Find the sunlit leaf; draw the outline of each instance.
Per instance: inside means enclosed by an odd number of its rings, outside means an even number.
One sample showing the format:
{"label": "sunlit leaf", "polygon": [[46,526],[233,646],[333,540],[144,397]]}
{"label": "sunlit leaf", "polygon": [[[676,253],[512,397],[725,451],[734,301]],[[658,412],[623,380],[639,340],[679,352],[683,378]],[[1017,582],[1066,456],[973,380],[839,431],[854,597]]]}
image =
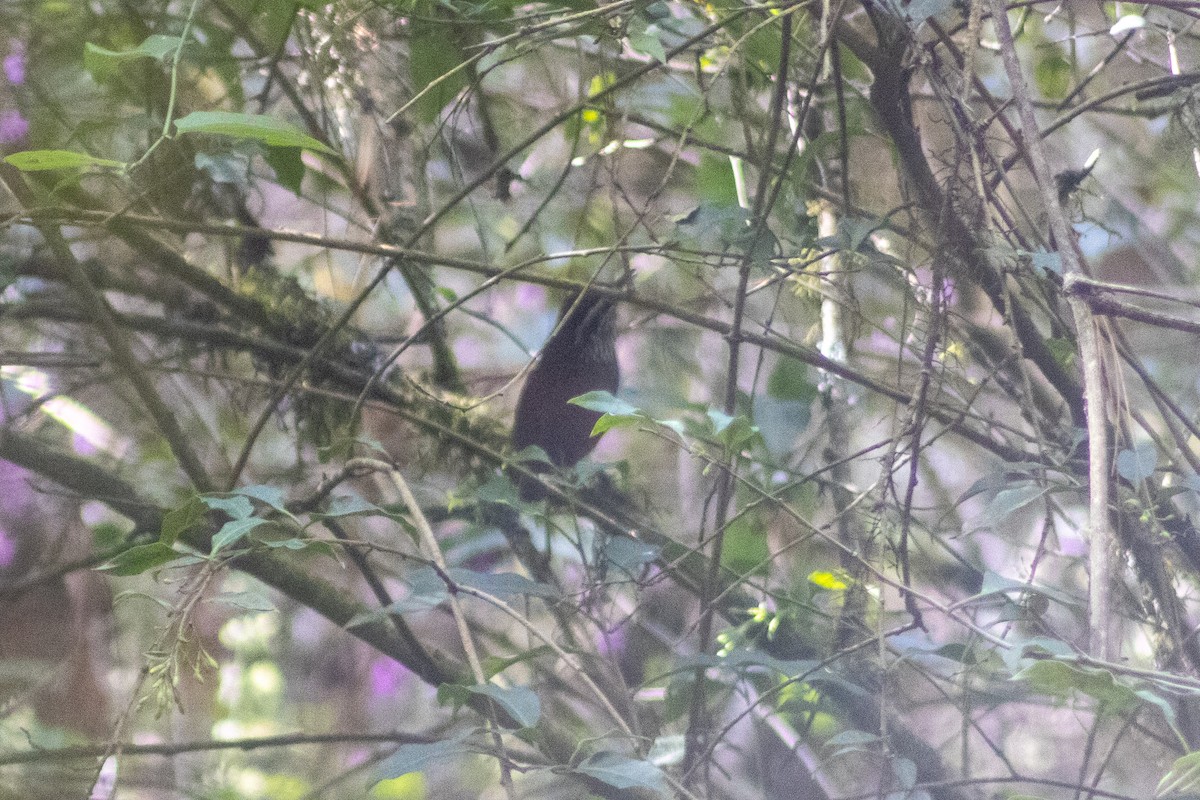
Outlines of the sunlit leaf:
{"label": "sunlit leaf", "polygon": [[61,150],[35,150],[15,153],[5,157],[4,161],[22,171],[27,172],[54,170],[80,170],[96,167],[115,169],[123,169],[126,165],[122,162],[100,158],[77,152]]}
{"label": "sunlit leaf", "polygon": [[286,122],[272,116],[222,111],[192,112],[174,123],[178,134],[207,134],[228,136],[241,140],[256,141],[271,147],[287,147],[298,148],[335,155],[335,151]]}
{"label": "sunlit leaf", "polygon": [[808,581],[821,588],[831,591],[845,591],[849,586],[842,577],[836,573],[828,571],[813,571],[808,576]]}

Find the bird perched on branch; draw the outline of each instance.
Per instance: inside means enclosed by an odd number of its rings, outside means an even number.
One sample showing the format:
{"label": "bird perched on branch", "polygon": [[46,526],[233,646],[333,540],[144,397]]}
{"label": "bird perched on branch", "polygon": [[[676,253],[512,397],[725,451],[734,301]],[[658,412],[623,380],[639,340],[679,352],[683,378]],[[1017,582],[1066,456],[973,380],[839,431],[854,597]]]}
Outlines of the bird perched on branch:
{"label": "bird perched on branch", "polygon": [[[571,398],[593,391],[615,392],[619,384],[619,368],[615,350],[616,301],[591,291],[568,298],[563,304],[556,329],[542,349],[537,363],[527,376],[517,404],[512,439],[517,451],[532,445],[541,447],[555,466],[562,468],[573,466],[593,449],[599,437],[591,437],[592,428],[602,414],[567,403]],[[533,478],[523,477],[518,481],[521,499],[535,501],[546,497],[546,488]],[[531,469],[545,472],[545,465],[531,465]]]}

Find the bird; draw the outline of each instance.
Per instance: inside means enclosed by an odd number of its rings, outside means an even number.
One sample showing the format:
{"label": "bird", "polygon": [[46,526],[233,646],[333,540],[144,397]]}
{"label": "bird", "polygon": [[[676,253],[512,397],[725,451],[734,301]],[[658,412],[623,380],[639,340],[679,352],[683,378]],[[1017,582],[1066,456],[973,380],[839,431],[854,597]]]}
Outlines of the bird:
{"label": "bird", "polygon": [[[617,302],[612,298],[590,290],[568,297],[563,303],[556,328],[543,347],[536,363],[527,376],[517,403],[511,442],[517,451],[532,445],[540,446],[555,467],[568,469],[592,451],[599,440],[591,432],[601,413],[567,403],[572,398],[593,391],[617,392],[620,376],[615,344]],[[544,499],[548,492],[541,482],[523,474],[517,480],[520,498],[528,503]],[[527,467],[537,472],[549,471],[546,464],[530,462]]]}

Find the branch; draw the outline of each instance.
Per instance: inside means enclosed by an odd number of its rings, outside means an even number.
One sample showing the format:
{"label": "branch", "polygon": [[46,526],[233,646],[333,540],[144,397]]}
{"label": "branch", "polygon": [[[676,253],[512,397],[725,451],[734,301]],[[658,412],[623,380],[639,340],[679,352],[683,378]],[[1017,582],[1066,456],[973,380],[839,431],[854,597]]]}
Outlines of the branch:
{"label": "branch", "polygon": [[[1105,397],[1103,367],[1095,323],[1086,304],[1076,297],[1069,301],[1073,313],[1084,372],[1084,389],[1086,394],[1089,459],[1089,526],[1091,534],[1090,565],[1089,620],[1092,654],[1099,658],[1110,659],[1112,649],[1108,637],[1111,613],[1110,598],[1113,583],[1115,534],[1111,526],[1109,493],[1110,477],[1107,406]],[[1056,193],[1055,182],[1018,59],[1003,0],[990,0],[994,26],[1000,43],[1001,54],[1024,134],[1035,177],[1062,263],[1067,285],[1079,275],[1086,274],[1074,246],[1074,237]]]}

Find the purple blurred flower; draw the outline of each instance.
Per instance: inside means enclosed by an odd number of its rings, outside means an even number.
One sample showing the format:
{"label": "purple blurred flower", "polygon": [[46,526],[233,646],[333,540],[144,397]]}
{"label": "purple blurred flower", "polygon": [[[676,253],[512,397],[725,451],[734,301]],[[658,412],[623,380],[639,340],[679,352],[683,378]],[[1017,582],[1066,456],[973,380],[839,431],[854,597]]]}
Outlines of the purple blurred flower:
{"label": "purple blurred flower", "polygon": [[12,565],[16,554],[16,543],[6,530],[0,529],[0,568],[5,568]]}
{"label": "purple blurred flower", "polygon": [[625,650],[627,643],[627,634],[625,626],[622,625],[610,631],[603,632],[596,643],[597,647],[597,652],[602,656],[612,658],[619,656]]}
{"label": "purple blurred flower", "polygon": [[7,109],[0,112],[0,144],[8,144],[17,142],[23,139],[29,130],[29,123],[16,109]]}
{"label": "purple blurred flower", "polygon": [[26,63],[24,51],[18,50],[6,56],[3,62],[3,68],[6,79],[10,84],[15,86],[24,84],[26,77]]}
{"label": "purple blurred flower", "polygon": [[374,697],[389,697],[394,695],[411,681],[413,673],[401,664],[389,658],[383,657],[377,659],[371,664],[370,674],[371,692]]}
{"label": "purple blurred flower", "polygon": [[89,441],[86,437],[76,433],[72,439],[73,450],[79,455],[84,456],[90,456],[96,454],[98,449],[93,442]]}
{"label": "purple blurred flower", "polygon": [[487,356],[479,341],[468,337],[461,337],[455,341],[453,347],[455,356],[462,366],[468,368],[477,368],[487,364]]}
{"label": "purple blurred flower", "polygon": [[516,299],[518,307],[527,310],[539,309],[545,306],[546,300],[546,291],[544,287],[532,284],[523,284],[518,287],[516,294]]}

